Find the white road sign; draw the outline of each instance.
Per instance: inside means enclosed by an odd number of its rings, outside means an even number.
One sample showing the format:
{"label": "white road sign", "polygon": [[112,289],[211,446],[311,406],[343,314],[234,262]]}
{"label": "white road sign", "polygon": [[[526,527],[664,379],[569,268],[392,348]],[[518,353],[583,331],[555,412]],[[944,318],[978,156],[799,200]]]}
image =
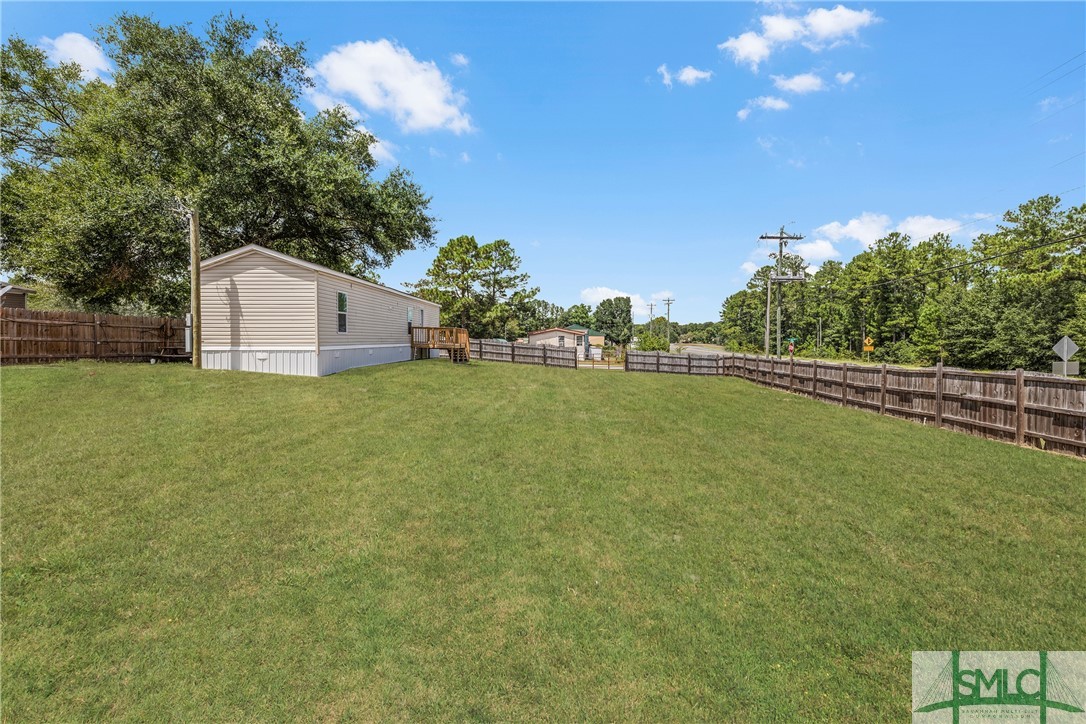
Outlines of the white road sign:
{"label": "white road sign", "polygon": [[1053,351],[1065,362],[1079,350],[1078,345],[1073,342],[1069,337],[1065,336],[1053,347]]}

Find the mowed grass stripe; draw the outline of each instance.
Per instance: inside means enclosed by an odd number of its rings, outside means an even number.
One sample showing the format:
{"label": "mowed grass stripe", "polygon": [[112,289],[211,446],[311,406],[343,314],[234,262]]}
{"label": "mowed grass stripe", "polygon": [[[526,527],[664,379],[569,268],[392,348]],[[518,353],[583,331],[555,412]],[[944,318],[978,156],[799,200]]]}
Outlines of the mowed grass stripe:
{"label": "mowed grass stripe", "polygon": [[727,378],[583,373],[504,364],[456,366],[436,361],[356,370],[321,379],[93,363],[3,369],[3,715],[5,719],[178,718],[691,719],[901,719],[909,716],[911,651],[919,649],[1085,649],[1084,463],[821,403]]}

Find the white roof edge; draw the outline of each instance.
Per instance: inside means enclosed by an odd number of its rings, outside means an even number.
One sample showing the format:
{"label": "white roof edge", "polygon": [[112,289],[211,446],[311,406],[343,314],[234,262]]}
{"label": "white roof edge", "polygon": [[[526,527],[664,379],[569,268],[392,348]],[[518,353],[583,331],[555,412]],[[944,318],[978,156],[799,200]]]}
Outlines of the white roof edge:
{"label": "white roof edge", "polygon": [[432,304],[440,308],[439,304],[391,287],[375,283],[317,264],[255,244],[249,244],[201,261],[201,269],[207,268],[249,253],[261,253],[285,262],[339,279],[404,296],[411,299]]}
{"label": "white roof edge", "polygon": [[29,294],[36,293],[36,290],[16,285],[8,284],[0,285],[0,295],[10,292]]}

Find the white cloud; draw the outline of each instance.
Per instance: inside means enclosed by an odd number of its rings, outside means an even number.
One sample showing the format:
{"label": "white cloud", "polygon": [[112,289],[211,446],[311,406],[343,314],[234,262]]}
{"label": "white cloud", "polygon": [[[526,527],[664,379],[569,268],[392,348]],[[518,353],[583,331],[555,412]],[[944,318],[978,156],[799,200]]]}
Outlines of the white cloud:
{"label": "white cloud", "polygon": [[78,64],[82,70],[83,80],[88,81],[95,78],[99,78],[112,73],[112,65],[99,46],[93,41],[80,33],[68,32],[60,35],[55,38],[43,37],[39,39],[39,45],[45,52],[49,60],[57,64],[71,62]]}
{"label": "white cloud", "polygon": [[[767,60],[774,50],[804,39],[803,44],[812,51],[819,51],[827,47],[834,47],[858,36],[860,30],[882,20],[871,10],[852,10],[840,4],[831,9],[819,8],[810,10],[804,15],[787,15],[782,12],[761,17],[762,32],[748,31],[718,44],[718,49],[729,54],[736,64],[745,64],[754,72],[758,71],[759,65]],[[796,10],[795,5],[785,9]]]}
{"label": "white cloud", "polygon": [[711,71],[700,70],[692,66],[685,66],[680,71],[677,77],[678,81],[683,84],[688,86],[692,86],[702,81],[708,81],[713,75]]}
{"label": "white cloud", "polygon": [[1073,96],[1065,98],[1061,98],[1056,96],[1050,96],[1043,99],[1038,102],[1038,108],[1043,115],[1052,112],[1057,112],[1073,104],[1074,100]]}
{"label": "white cloud", "polygon": [[789,77],[775,75],[771,77],[776,88],[783,91],[800,94],[804,94],[824,90],[825,86],[821,77],[813,73],[804,73]]}
{"label": "white cloud", "polygon": [[788,102],[783,99],[772,96],[761,96],[757,98],[749,100],[744,108],[737,112],[737,117],[741,120],[745,120],[749,115],[752,109],[759,108],[757,109],[777,111],[786,110],[791,106]]}
{"label": "white cloud", "polygon": [[1056,144],[1065,142],[1072,139],[1072,134],[1063,134],[1049,139],[1048,142],[1050,144]]}
{"label": "white cloud", "polygon": [[804,241],[794,244],[793,250],[809,262],[813,262],[823,261],[827,259],[839,257],[840,253],[836,248],[831,241],[824,239],[816,239],[811,241]]}
{"label": "white cloud", "polygon": [[465,151],[460,153],[459,158],[461,162],[466,163],[470,163],[471,159],[469,154]]}
{"label": "white cloud", "polygon": [[672,76],[666,64],[661,64],[657,69],[657,73],[661,75],[663,84],[670,89],[672,86]]}
{"label": "white cloud", "polygon": [[869,10],[855,11],[838,4],[833,9],[817,8],[809,11],[805,17],[805,24],[811,36],[822,43],[839,41],[846,38],[855,37],[862,28],[867,27],[880,21],[873,11]]}
{"label": "white cloud", "polygon": [[376,160],[381,164],[391,166],[396,164],[397,160],[394,154],[400,148],[395,144],[378,138],[375,143],[370,145],[369,150]]}
{"label": "white cloud", "polygon": [[764,38],[775,43],[787,43],[798,39],[807,32],[802,19],[779,14],[768,16],[762,16],[761,21],[763,28],[762,34]]}
{"label": "white cloud", "polygon": [[870,246],[877,240],[886,235],[891,223],[890,216],[869,212],[864,212],[858,217],[854,218],[843,224],[837,221],[818,227],[815,231],[815,235],[828,237],[831,241],[839,241],[843,239],[853,239],[866,246]]}
{"label": "white cloud", "polygon": [[752,261],[745,261],[740,267],[741,270],[749,274],[753,274],[759,270],[759,265]]}
{"label": "white cloud", "polygon": [[839,72],[834,75],[838,83],[842,85],[846,85],[850,83],[855,77],[855,73],[850,71],[848,72]]}
{"label": "white cloud", "polygon": [[941,219],[930,215],[909,216],[897,225],[896,231],[908,235],[914,244],[929,238],[937,233],[947,232],[961,225],[961,221],[951,218]]}
{"label": "white cloud", "polygon": [[808,264],[806,269],[806,273],[811,276],[817,274],[820,270],[822,265],[812,264]]}
{"label": "white cloud", "polygon": [[445,153],[440,150],[436,148],[431,146],[428,150],[429,154],[431,158],[445,158]]}
{"label": "white cloud", "polygon": [[777,138],[773,136],[760,136],[756,138],[756,143],[764,150],[772,155],[773,149],[777,142]]}
{"label": "white cloud", "polygon": [[467,56],[462,53],[455,53],[450,56],[450,61],[455,65],[459,67],[466,67],[470,64],[470,60]]}
{"label": "white cloud", "polygon": [[326,90],[337,97],[349,96],[356,99],[368,110],[390,114],[404,132],[419,132],[443,129],[459,134],[473,130],[470,116],[463,110],[468,98],[460,91],[456,90],[432,61],[418,61],[408,50],[385,39],[375,41],[357,41],[336,47],[316,62],[315,69]]}
{"label": "white cloud", "polygon": [[772,43],[766,38],[752,31],[748,31],[735,38],[731,38],[717,45],[720,50],[729,52],[736,64],[743,63],[749,65],[752,71],[757,72],[759,64],[764,61],[770,56],[772,49]]}
{"label": "white cloud", "polygon": [[[632,310],[635,317],[647,317],[649,313],[648,302],[639,294],[634,294],[603,286],[584,288],[580,294],[581,301],[592,306],[597,306],[602,300],[618,297],[630,297]],[[658,311],[660,307],[659,300],[672,296],[672,292],[666,291],[651,293],[649,301],[653,301]],[[658,313],[654,309],[654,314]]]}

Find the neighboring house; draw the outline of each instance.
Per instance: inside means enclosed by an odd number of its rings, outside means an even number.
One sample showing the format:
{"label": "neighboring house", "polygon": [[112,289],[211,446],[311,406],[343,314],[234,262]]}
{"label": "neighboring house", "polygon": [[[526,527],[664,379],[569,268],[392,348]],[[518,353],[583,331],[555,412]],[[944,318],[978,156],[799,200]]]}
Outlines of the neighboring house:
{"label": "neighboring house", "polygon": [[205,368],[256,371],[296,375],[321,376],[360,366],[411,360],[412,354],[411,326],[439,326],[440,306],[401,291],[365,280],[256,245],[250,245],[201,261],[201,287],[202,363]]}
{"label": "neighboring house", "polygon": [[605,344],[605,336],[603,332],[595,330],[579,325],[568,325],[568,329],[588,334],[588,343],[593,347],[598,347],[602,348]]}
{"label": "neighboring house", "polygon": [[27,288],[9,284],[6,282],[0,282],[0,307],[7,308],[15,308],[26,309],[26,296],[35,293],[34,289]]}
{"label": "neighboring house", "polygon": [[583,328],[579,331],[572,328],[558,327],[528,333],[528,343],[535,345],[547,345],[565,348],[576,348],[579,359],[587,359],[588,350],[587,332]]}

